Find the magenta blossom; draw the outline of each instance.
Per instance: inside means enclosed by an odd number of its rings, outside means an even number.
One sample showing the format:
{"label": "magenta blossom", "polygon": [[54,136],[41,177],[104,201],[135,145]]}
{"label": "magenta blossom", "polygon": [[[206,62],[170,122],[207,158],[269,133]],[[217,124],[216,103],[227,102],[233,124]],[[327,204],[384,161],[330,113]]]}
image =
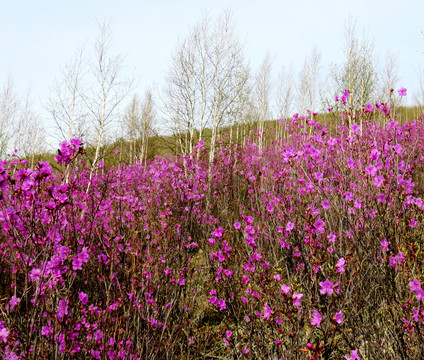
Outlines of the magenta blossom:
{"label": "magenta blossom", "polygon": [[5,344],[7,342],[7,338],[9,334],[9,330],[5,329],[7,328],[4,328],[0,329],[0,336],[1,342],[2,340]]}
{"label": "magenta blossom", "polygon": [[219,228],[212,232],[211,235],[215,237],[221,238],[224,230],[222,227],[219,227]]}
{"label": "magenta blossom", "polygon": [[340,311],[335,314],[334,319],[338,324],[342,324],[343,322],[343,314],[341,309]]}
{"label": "magenta blossom", "polygon": [[286,226],[286,231],[290,232],[292,231],[294,227],[294,223],[289,221]]}
{"label": "magenta blossom", "polygon": [[350,93],[349,90],[345,89],[344,93],[341,98],[342,103],[345,105],[346,105],[347,101],[349,98]]}
{"label": "magenta blossom", "polygon": [[410,290],[414,292],[421,289],[421,282],[417,280],[413,280],[409,282]]}
{"label": "magenta blossom", "polygon": [[293,305],[297,307],[300,307],[301,305],[300,299],[304,296],[303,295],[302,293],[296,293],[298,292],[294,293],[292,297],[293,299]]}
{"label": "magenta blossom", "polygon": [[383,240],[385,241],[382,241],[380,242],[382,250],[385,251],[389,251],[389,248],[390,242]]}
{"label": "magenta blossom", "polygon": [[263,314],[265,315],[263,316],[265,319],[269,319],[271,317],[272,313],[272,309],[266,304],[265,303],[264,308],[265,308]]}
{"label": "magenta blossom", "polygon": [[336,266],[337,268],[336,273],[341,273],[345,272],[345,267],[344,269],[345,263],[346,262],[344,258],[340,258],[337,263]]}
{"label": "magenta blossom", "polygon": [[291,288],[289,285],[283,284],[282,283],[281,289],[281,293],[282,295],[286,295],[290,292]]}
{"label": "magenta blossom", "polygon": [[409,283],[410,289],[411,291],[416,293],[416,297],[417,301],[420,301],[424,299],[424,292],[421,288],[421,282],[420,282],[417,280],[413,280]]}
{"label": "magenta blossom", "polygon": [[319,284],[321,288],[320,291],[321,294],[324,295],[326,294],[331,295],[332,295],[334,291],[333,287],[334,289],[335,284],[334,284],[328,279],[327,278],[324,282],[320,282]]}
{"label": "magenta blossom", "polygon": [[398,92],[399,96],[403,97],[407,95],[407,89],[403,87],[399,89]]}
{"label": "magenta blossom", "polygon": [[356,349],[351,351],[351,356],[347,355],[344,356],[346,360],[361,360],[358,354],[358,349]]}
{"label": "magenta blossom", "polygon": [[21,299],[15,296],[12,296],[12,297],[9,303],[10,305],[10,309],[13,310],[16,305],[17,304],[19,303]]}
{"label": "magenta blossom", "polygon": [[354,123],[350,126],[350,128],[351,132],[355,134],[359,134],[360,132],[360,126],[358,124]]}
{"label": "magenta blossom", "polygon": [[384,181],[384,178],[380,176],[378,176],[374,178],[374,186],[378,187],[377,188],[381,187]]}
{"label": "magenta blossom", "polygon": [[88,295],[83,292],[81,292],[77,295],[79,296],[79,301],[80,299],[81,303],[85,305],[86,303],[87,305],[88,299]]}
{"label": "magenta blossom", "polygon": [[322,316],[321,315],[318,311],[314,311],[312,314],[311,323],[312,326],[316,326],[319,327],[322,320]]}
{"label": "magenta blossom", "polygon": [[330,206],[330,202],[327,200],[323,200],[321,204],[324,209],[328,210]]}
{"label": "magenta blossom", "polygon": [[367,104],[366,107],[366,112],[371,113],[373,112],[374,108],[372,104]]}
{"label": "magenta blossom", "polygon": [[43,326],[41,330],[41,335],[46,336],[48,338],[52,336],[53,334],[54,328],[49,326]]}

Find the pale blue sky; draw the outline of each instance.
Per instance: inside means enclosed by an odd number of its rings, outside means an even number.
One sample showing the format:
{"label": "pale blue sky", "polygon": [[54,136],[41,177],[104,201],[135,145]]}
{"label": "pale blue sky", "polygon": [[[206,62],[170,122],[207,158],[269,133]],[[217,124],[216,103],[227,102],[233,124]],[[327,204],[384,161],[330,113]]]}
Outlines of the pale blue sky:
{"label": "pale blue sky", "polygon": [[389,1],[377,0],[336,1],[324,0],[260,0],[209,1],[203,0],[114,0],[71,0],[0,0],[0,86],[4,84],[9,74],[13,77],[17,91],[22,95],[30,85],[34,103],[47,98],[54,79],[60,77],[60,70],[74,55],[78,46],[86,42],[89,49],[98,33],[96,19],[110,21],[113,37],[113,52],[126,55],[125,68],[129,73],[134,70],[139,80],[139,92],[155,84],[159,89],[163,83],[177,39],[186,36],[190,28],[201,19],[203,13],[208,10],[213,17],[228,8],[232,10],[236,32],[245,43],[246,57],[250,59],[253,70],[257,68],[268,51],[272,57],[275,75],[283,65],[288,67],[292,64],[297,70],[315,45],[322,55],[322,72],[326,73],[331,63],[341,63],[343,59],[344,26],[349,15],[357,19],[358,35],[365,29],[374,42],[377,58],[383,63],[386,49],[398,54],[401,85],[409,89],[408,98],[419,85],[417,72],[424,67],[424,0]]}

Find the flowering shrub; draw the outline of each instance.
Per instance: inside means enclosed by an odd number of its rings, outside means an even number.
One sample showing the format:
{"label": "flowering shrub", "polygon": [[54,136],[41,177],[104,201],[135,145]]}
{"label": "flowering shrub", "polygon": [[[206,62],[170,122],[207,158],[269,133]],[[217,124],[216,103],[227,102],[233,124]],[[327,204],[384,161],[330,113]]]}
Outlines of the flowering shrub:
{"label": "flowering shrub", "polygon": [[[184,358],[307,359],[415,359],[423,357],[424,299],[422,267],[424,125],[419,120],[402,125],[392,121],[386,105],[366,105],[351,125],[342,122],[333,133],[312,118],[300,125],[297,116],[282,122],[288,136],[261,150],[251,138],[243,147],[220,144],[210,178],[207,153],[202,144],[196,147],[196,154],[172,159],[156,158],[145,165],[123,166],[92,176],[78,160],[82,148],[78,139],[62,145],[56,161],[66,164],[66,176],[54,173],[48,163],[40,163],[32,170],[19,160],[0,162],[0,356],[5,359],[49,358],[62,359],[180,359]],[[387,120],[384,126],[368,120],[371,111],[379,111]],[[341,99],[344,104],[350,94],[346,92]]]}

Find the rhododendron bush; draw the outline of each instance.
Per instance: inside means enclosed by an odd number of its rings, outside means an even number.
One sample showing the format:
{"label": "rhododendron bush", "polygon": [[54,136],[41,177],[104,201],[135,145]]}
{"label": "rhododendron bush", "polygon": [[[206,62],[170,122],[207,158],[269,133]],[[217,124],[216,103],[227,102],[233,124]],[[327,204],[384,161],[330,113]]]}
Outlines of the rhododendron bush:
{"label": "rhododendron bush", "polygon": [[[91,174],[85,166],[81,142],[75,139],[63,144],[57,158],[61,172],[53,172],[49,163],[40,163],[31,170],[22,159],[0,162],[0,357],[4,359],[230,359],[415,359],[423,357],[424,302],[422,241],[423,237],[424,124],[420,121],[402,124],[392,121],[386,105],[365,106],[363,114],[342,113],[336,130],[330,131],[311,117],[304,121],[298,117],[281,121],[285,136],[260,151],[254,136],[242,146],[220,142],[210,177],[207,151],[202,141],[188,157],[156,158],[145,165],[123,166]],[[372,111],[379,111],[387,119],[381,124],[370,120]]]}

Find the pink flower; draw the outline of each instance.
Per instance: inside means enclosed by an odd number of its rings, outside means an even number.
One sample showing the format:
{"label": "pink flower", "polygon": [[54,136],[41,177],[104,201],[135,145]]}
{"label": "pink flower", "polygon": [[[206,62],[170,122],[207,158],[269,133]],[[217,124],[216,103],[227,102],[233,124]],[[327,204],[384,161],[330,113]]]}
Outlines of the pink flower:
{"label": "pink flower", "polygon": [[350,90],[345,89],[344,93],[341,98],[342,103],[345,105],[346,105],[348,99],[350,94],[349,91]]}
{"label": "pink flower", "polygon": [[99,330],[95,332],[94,337],[95,335],[95,340],[98,342],[102,339],[103,335],[102,331]]}
{"label": "pink flower", "polygon": [[34,267],[29,275],[30,282],[31,281],[33,281],[38,282],[40,279],[42,271],[39,269],[35,268]]}
{"label": "pink flower", "polygon": [[242,353],[246,355],[249,354],[249,349],[245,348],[242,350]]}
{"label": "pink flower", "polygon": [[383,251],[389,251],[389,247],[388,247],[390,244],[390,242],[386,241],[381,241],[380,244]]}
{"label": "pink flower", "polygon": [[290,232],[292,231],[294,227],[294,223],[289,221],[286,226],[286,231]]}
{"label": "pink flower", "polygon": [[262,257],[263,256],[259,253],[257,253],[255,252],[252,257],[253,259],[257,261],[261,261]]}
{"label": "pink flower", "polygon": [[226,332],[226,337],[229,339],[232,335],[232,331],[228,330]]}
{"label": "pink flower", "polygon": [[78,257],[82,262],[87,263],[90,257],[87,250],[88,250],[88,247],[83,247],[82,252],[81,251],[78,255]]}
{"label": "pink flower", "polygon": [[321,204],[324,209],[327,210],[328,210],[330,206],[330,202],[327,200],[323,200]]}
{"label": "pink flower", "polygon": [[74,257],[72,263],[73,270],[82,270],[82,267],[83,261],[77,257]]}
{"label": "pink flower", "polygon": [[323,221],[318,217],[314,224],[313,225],[315,229],[316,234],[323,233],[325,232],[325,222]]}
{"label": "pink flower", "polygon": [[284,283],[281,287],[281,292],[282,296],[283,294],[285,295],[289,293],[291,289],[291,287],[285,284]]}
{"label": "pink flower", "polygon": [[361,133],[360,132],[360,126],[358,124],[354,123],[350,126],[350,128],[352,133],[357,134]]}
{"label": "pink flower", "polygon": [[424,291],[422,289],[418,289],[416,292],[416,297],[417,301],[422,301],[420,300],[424,299]]}
{"label": "pink flower", "polygon": [[246,223],[250,225],[251,224],[252,224],[254,219],[253,218],[252,216],[245,216],[244,219]]}
{"label": "pink flower", "polygon": [[16,305],[16,304],[20,302],[20,298],[16,297],[17,296],[12,296],[12,297],[9,303],[10,305],[10,309],[13,310]]}
{"label": "pink flower", "polygon": [[407,95],[407,89],[403,87],[402,88],[398,90],[398,92],[399,96],[400,96],[402,97]]}
{"label": "pink flower", "polygon": [[378,194],[377,194],[376,198],[377,202],[384,203],[386,201],[386,197],[385,194],[381,193],[380,193]]}
{"label": "pink flower", "polygon": [[218,300],[216,303],[216,304],[219,308],[221,311],[226,309],[226,304],[225,300],[221,299],[223,300]]}
{"label": "pink flower", "polygon": [[180,286],[184,286],[185,284],[185,279],[184,278],[180,278],[179,280],[179,284]]}
{"label": "pink flower", "polygon": [[337,235],[333,233],[327,236],[328,240],[330,243],[334,243],[336,240]]}
{"label": "pink flower", "polygon": [[380,176],[376,176],[378,177],[375,177],[374,182],[374,186],[378,187],[377,188],[381,187],[384,181],[384,178]]}
{"label": "pink flower", "polygon": [[68,315],[68,309],[69,301],[64,299],[63,299],[59,301],[59,306],[56,313],[59,321],[60,322],[62,321],[64,316],[67,315]]}
{"label": "pink flower", "polygon": [[224,275],[229,277],[233,275],[233,271],[229,269],[226,269],[223,271]]}
{"label": "pink flower", "polygon": [[411,291],[416,292],[416,297],[417,301],[422,301],[420,300],[424,299],[424,292],[421,288],[421,282],[420,282],[417,280],[413,280],[409,283],[410,289]]}
{"label": "pink flower", "polygon": [[302,293],[296,293],[298,292],[294,293],[292,297],[293,299],[293,305],[297,307],[300,307],[301,305],[300,299],[304,296],[303,295]]}
{"label": "pink flower", "polygon": [[382,153],[378,150],[376,149],[372,149],[374,150],[371,150],[370,155],[371,160],[377,160],[381,154]]}
{"label": "pink flower", "polygon": [[361,360],[358,354],[358,349],[356,349],[351,351],[351,356],[347,355],[343,356],[346,358],[344,359],[351,360]]}
{"label": "pink flower", "polygon": [[6,328],[2,328],[1,330],[0,328],[0,339],[5,343],[7,342],[7,338],[9,334],[9,332]]}
{"label": "pink flower", "polygon": [[241,223],[240,222],[236,222],[235,224],[234,222],[234,228],[238,230],[239,229],[241,228]]}
{"label": "pink flower", "polygon": [[417,280],[411,280],[413,281],[409,282],[410,289],[411,291],[416,292],[417,290],[421,290],[421,282]]}
{"label": "pink flower", "polygon": [[271,317],[272,313],[272,311],[270,307],[266,304],[264,305],[265,309],[264,312],[264,316],[262,316],[266,319],[269,319]]}
{"label": "pink flower", "polygon": [[409,227],[413,228],[417,226],[418,222],[415,217],[416,216],[412,216],[412,217],[409,223]]}
{"label": "pink flower", "polygon": [[52,327],[47,326],[43,326],[41,330],[41,335],[46,336],[48,338],[52,336],[54,328]]}
{"label": "pink flower", "polygon": [[344,267],[345,263],[345,259],[344,258],[340,258],[337,263],[336,266],[337,268],[336,273],[341,273],[345,272],[345,268]]}
{"label": "pink flower", "polygon": [[377,168],[373,165],[367,165],[365,168],[365,173],[371,177],[373,177],[374,178],[377,174]]}
{"label": "pink flower", "polygon": [[319,284],[321,288],[320,291],[321,294],[326,295],[324,294],[332,295],[334,291],[333,288],[335,285],[328,279],[327,278],[324,282],[320,282]]}
{"label": "pink flower", "polygon": [[85,305],[86,303],[87,305],[88,299],[88,295],[83,292],[81,292],[77,295],[79,296],[79,301],[80,299],[81,303]]}
{"label": "pink flower", "polygon": [[413,308],[413,313],[414,321],[418,322],[419,320],[419,310],[415,308]]}
{"label": "pink flower", "polygon": [[341,309],[340,311],[336,313],[334,317],[335,321],[339,324],[342,324],[343,322],[343,314]]}
{"label": "pink flower", "polygon": [[219,227],[219,228],[212,232],[211,235],[215,237],[221,238],[224,230],[222,227]]}
{"label": "pink flower", "polygon": [[312,314],[311,323],[312,326],[316,326],[319,327],[322,320],[322,316],[321,315],[318,311],[314,311]]}

